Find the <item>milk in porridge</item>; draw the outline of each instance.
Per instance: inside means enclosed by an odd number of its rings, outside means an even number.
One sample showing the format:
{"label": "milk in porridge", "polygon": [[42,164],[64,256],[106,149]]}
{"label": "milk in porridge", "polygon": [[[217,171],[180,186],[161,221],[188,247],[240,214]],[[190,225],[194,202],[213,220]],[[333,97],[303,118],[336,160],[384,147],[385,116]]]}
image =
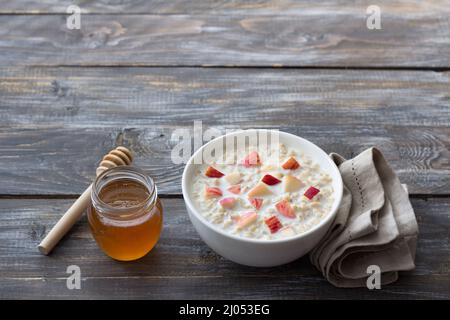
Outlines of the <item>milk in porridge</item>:
{"label": "milk in porridge", "polygon": [[306,232],[320,222],[329,214],[334,201],[331,177],[317,164],[300,150],[280,144],[262,151],[254,149],[244,153],[238,153],[233,164],[219,164],[214,161],[204,165],[198,165],[193,178],[191,192],[192,198],[200,214],[217,227],[228,233],[238,236],[255,239],[278,239],[290,237]]}

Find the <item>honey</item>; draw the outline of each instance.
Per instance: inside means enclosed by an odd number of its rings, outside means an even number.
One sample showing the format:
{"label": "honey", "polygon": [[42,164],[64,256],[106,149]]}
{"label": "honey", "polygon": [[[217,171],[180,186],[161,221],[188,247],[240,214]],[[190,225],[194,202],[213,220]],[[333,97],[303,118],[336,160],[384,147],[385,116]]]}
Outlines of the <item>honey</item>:
{"label": "honey", "polygon": [[122,261],[136,260],[144,256],[154,247],[158,240],[162,229],[163,209],[160,201],[157,196],[157,191],[152,179],[142,171],[136,168],[128,166],[121,166],[107,170],[97,177],[94,183],[91,196],[92,204],[88,213],[88,221],[94,238],[101,249],[111,258]]}

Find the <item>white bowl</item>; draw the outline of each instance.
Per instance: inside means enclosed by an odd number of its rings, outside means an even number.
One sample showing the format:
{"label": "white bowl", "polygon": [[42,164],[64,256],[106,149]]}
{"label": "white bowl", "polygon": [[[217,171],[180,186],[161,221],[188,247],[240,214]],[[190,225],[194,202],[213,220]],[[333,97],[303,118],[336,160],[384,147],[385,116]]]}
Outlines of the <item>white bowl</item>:
{"label": "white bowl", "polygon": [[[328,155],[321,149],[310,141],[288,133],[279,131],[279,141],[287,146],[295,147],[303,152],[319,165],[321,169],[331,176],[334,193],[334,201],[330,211],[323,220],[306,232],[286,239],[262,240],[246,238],[229,234],[209,222],[201,215],[191,199],[191,194],[190,190],[196,166],[193,162],[194,157],[198,157],[206,146],[211,147],[217,144],[221,144],[226,136],[248,134],[249,130],[236,132],[216,138],[203,146],[190,158],[185,167],[182,178],[182,190],[190,220],[204,242],[218,254],[230,260],[240,264],[259,267],[267,267],[285,264],[297,259],[309,252],[322,238],[326,233],[334,219],[342,198],[343,184],[341,176],[337,167]],[[262,131],[266,132],[270,130],[256,129],[251,131]]]}

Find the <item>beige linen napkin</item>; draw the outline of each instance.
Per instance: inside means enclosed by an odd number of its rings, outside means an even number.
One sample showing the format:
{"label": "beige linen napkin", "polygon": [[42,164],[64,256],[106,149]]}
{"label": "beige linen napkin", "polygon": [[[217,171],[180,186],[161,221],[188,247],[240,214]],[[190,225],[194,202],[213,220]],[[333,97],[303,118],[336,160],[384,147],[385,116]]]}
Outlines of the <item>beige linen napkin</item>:
{"label": "beige linen napkin", "polygon": [[320,270],[329,282],[338,287],[365,287],[368,275],[367,268],[371,265],[378,265],[381,270],[381,285],[395,282],[398,277],[398,271],[410,270],[415,267],[414,263],[418,228],[414,213],[407,193],[379,150],[375,148],[370,148],[352,159],[347,160],[337,154],[330,155],[340,170],[344,184],[343,200],[332,225],[317,247],[313,249],[310,255],[311,262]]}

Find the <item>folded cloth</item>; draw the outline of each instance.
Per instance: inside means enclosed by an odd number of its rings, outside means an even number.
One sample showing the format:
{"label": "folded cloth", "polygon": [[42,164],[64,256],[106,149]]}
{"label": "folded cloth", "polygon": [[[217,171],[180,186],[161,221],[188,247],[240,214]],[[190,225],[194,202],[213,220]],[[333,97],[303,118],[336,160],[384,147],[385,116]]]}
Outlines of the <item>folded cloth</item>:
{"label": "folded cloth", "polygon": [[368,276],[368,266],[377,265],[381,271],[381,285],[391,283],[397,280],[399,271],[410,270],[416,267],[414,263],[418,230],[416,218],[407,193],[379,150],[375,148],[370,148],[352,159],[347,160],[337,154],[331,153],[331,157],[338,167],[342,176],[344,187],[343,198],[334,221],[324,238],[310,253],[311,262],[320,270],[328,281],[337,287],[365,287]]}

